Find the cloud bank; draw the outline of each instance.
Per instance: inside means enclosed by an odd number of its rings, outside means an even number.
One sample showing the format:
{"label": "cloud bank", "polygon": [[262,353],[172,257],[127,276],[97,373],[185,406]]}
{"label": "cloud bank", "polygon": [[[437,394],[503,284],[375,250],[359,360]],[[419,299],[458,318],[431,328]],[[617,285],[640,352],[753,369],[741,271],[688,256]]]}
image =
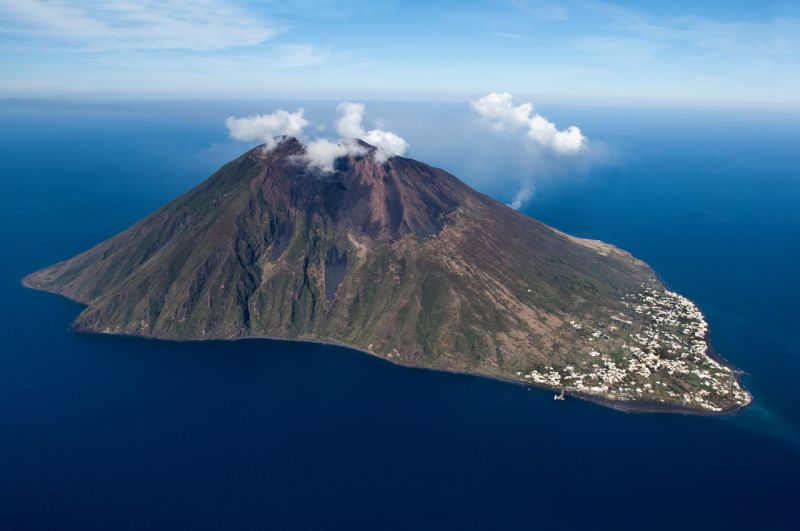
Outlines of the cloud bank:
{"label": "cloud bank", "polygon": [[575,154],[581,151],[587,143],[587,139],[575,125],[560,131],[554,124],[535,112],[532,103],[524,103],[517,106],[513,106],[513,97],[509,92],[502,93],[491,93],[471,103],[472,109],[480,116],[488,121],[494,129],[500,131],[506,130],[513,131],[522,129],[531,141],[535,142],[560,154]]}
{"label": "cloud bank", "polygon": [[365,112],[365,105],[361,103],[343,102],[337,106],[339,117],[336,122],[336,128],[339,138],[334,141],[324,138],[309,139],[302,133],[312,123],[304,117],[304,109],[300,108],[293,112],[280,109],[270,114],[256,115],[238,118],[232,116],[227,118],[225,123],[231,137],[237,140],[264,142],[266,150],[274,148],[282,136],[294,136],[304,144],[306,153],[303,159],[310,166],[325,172],[333,172],[336,159],[348,155],[362,155],[367,153],[367,148],[356,141],[361,140],[376,147],[373,157],[380,163],[395,155],[403,155],[408,147],[407,141],[395,133],[381,129],[364,130],[362,123]]}

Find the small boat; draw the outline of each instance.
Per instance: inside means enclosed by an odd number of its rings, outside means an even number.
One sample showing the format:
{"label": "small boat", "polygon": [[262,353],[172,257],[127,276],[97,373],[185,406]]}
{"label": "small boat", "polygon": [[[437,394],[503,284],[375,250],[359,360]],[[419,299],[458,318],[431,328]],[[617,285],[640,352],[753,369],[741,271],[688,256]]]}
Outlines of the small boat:
{"label": "small boat", "polygon": [[561,392],[558,394],[554,395],[554,400],[562,400],[562,402],[565,398],[565,389],[562,388]]}

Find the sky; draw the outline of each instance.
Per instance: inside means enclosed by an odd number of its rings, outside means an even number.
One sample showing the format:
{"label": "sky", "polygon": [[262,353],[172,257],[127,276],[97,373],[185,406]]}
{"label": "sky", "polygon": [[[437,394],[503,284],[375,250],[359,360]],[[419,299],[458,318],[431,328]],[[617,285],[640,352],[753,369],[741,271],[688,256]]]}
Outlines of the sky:
{"label": "sky", "polygon": [[657,2],[566,0],[559,2],[520,0],[467,2],[318,0],[263,1],[233,0],[82,0],[0,0],[0,97],[32,97],[255,98],[468,101],[487,93],[505,91],[539,102],[689,102],[800,107],[800,1],[683,1]]}

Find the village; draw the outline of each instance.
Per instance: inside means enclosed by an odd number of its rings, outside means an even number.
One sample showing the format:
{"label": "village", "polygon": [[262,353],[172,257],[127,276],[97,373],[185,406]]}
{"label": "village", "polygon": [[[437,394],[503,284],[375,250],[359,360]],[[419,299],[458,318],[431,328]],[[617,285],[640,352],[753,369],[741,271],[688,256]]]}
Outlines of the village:
{"label": "village", "polygon": [[563,399],[564,391],[616,401],[637,401],[668,405],[709,412],[721,412],[747,405],[752,398],[740,385],[731,369],[710,356],[707,340],[707,324],[702,314],[694,303],[674,292],[642,285],[642,291],[625,295],[623,304],[628,315],[611,315],[609,323],[569,321],[569,325],[590,345],[580,361],[559,367],[546,366],[516,375],[522,380],[560,390],[555,399]]}

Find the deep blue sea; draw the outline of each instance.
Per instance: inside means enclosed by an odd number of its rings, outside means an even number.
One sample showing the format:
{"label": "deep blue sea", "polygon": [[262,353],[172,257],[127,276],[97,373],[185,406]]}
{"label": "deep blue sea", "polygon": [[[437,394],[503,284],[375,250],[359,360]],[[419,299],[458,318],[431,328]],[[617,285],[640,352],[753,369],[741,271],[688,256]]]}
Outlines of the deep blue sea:
{"label": "deep blue sea", "polygon": [[[0,108],[0,529],[142,530],[215,529],[433,529],[800,530],[800,114],[796,111],[628,107],[544,106],[541,111],[560,125],[577,124],[607,154],[589,167],[536,176],[536,191],[524,211],[565,231],[615,243],[650,263],[670,286],[696,301],[709,318],[713,347],[743,370],[755,404],[737,416],[721,418],[622,413],[576,400],[553,402],[551,393],[479,378],[404,368],[344,348],[269,341],[179,343],[75,334],[68,329],[80,306],[52,295],[26,290],[19,283],[24,274],[93,246],[196,184],[247,147],[228,140],[223,124],[225,116],[274,110],[275,104],[245,102],[3,102]],[[467,104],[370,104],[367,109],[411,141],[410,156],[441,166],[502,201],[513,198],[523,163],[502,139],[487,137],[464,119]],[[333,115],[334,102],[309,102],[308,113],[321,121]]]}

